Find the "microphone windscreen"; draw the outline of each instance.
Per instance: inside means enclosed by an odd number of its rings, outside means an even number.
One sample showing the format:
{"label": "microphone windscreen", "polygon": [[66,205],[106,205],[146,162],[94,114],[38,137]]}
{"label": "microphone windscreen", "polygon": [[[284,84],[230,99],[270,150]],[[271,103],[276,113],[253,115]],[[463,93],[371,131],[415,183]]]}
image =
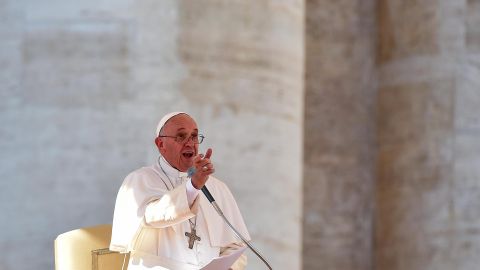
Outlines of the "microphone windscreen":
{"label": "microphone windscreen", "polygon": [[187,175],[190,179],[196,172],[196,171],[195,167],[190,167],[187,171]]}

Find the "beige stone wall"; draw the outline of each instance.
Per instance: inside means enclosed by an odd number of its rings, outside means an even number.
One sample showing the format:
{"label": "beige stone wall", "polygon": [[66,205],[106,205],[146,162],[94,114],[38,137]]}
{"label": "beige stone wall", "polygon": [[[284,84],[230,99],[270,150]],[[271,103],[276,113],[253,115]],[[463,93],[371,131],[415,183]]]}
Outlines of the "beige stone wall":
{"label": "beige stone wall", "polygon": [[306,70],[304,166],[304,180],[303,269],[346,270],[372,269],[372,218],[375,171],[375,123],[376,77],[375,62],[376,46],[375,1],[306,1]]}
{"label": "beige stone wall", "polygon": [[[395,270],[476,270],[480,264],[480,113],[480,2],[444,0],[338,0],[183,1],[133,0],[94,0],[72,1],[0,0],[0,213],[0,247],[3,252],[0,269],[53,269],[53,239],[60,233],[80,227],[111,222],[114,200],[119,185],[129,171],[154,161],[157,154],[152,144],[154,127],[160,116],[171,110],[187,110],[195,116],[207,139],[202,148],[213,147],[218,177],[224,180],[238,199],[255,244],[276,269]],[[261,262],[250,253],[250,269],[263,269]]]}
{"label": "beige stone wall", "polygon": [[0,186],[0,210],[3,214],[0,224],[0,247],[3,251],[3,258],[0,262],[0,269],[53,269],[53,239],[60,233],[83,226],[110,222],[116,190],[123,177],[130,169],[143,163],[148,151],[139,135],[138,129],[132,129],[129,123],[136,122],[141,126],[148,124],[141,117],[152,114],[147,105],[140,109],[135,102],[129,104],[128,100],[134,100],[139,95],[131,86],[130,54],[132,49],[128,41],[131,33],[126,18],[115,14],[120,13],[123,8],[120,2],[110,6],[107,13],[101,13],[105,6],[93,5],[94,1],[75,4],[60,2],[41,3],[36,1],[0,1],[0,61],[2,68],[0,80],[0,173],[2,180]]}

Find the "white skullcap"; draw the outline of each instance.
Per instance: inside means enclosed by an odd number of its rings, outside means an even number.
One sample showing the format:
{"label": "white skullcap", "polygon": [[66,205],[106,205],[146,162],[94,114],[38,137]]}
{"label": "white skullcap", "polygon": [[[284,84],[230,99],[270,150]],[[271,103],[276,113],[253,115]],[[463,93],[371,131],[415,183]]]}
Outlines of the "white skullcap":
{"label": "white skullcap", "polygon": [[162,118],[159,122],[156,129],[155,137],[158,137],[161,130],[167,122],[169,120],[173,117],[180,114],[184,114],[189,115],[185,112],[171,112],[162,117]]}

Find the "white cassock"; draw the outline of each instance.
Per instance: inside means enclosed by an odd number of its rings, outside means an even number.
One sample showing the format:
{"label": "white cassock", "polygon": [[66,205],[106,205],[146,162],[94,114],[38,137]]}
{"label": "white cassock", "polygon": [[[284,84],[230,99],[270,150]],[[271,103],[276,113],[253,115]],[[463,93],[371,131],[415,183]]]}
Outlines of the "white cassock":
{"label": "white cassock", "polygon": [[[158,163],[151,166],[141,168],[129,174],[125,179],[118,193],[114,213],[110,250],[124,253],[131,252],[128,270],[143,269],[153,269],[157,270],[172,269],[178,270],[187,269],[198,269],[207,264],[215,257],[229,254],[234,250],[241,247],[240,242],[234,235],[203,194],[198,194],[190,207],[187,198],[187,174],[176,170],[161,157]],[[210,176],[206,185],[226,217],[239,232],[249,241],[250,237],[234,198],[227,186],[219,180]],[[192,232],[189,220],[196,225],[196,233],[202,239],[194,243],[193,249],[189,248],[188,237],[184,234]],[[244,269],[247,256],[243,255],[233,264],[232,269],[237,270]]]}

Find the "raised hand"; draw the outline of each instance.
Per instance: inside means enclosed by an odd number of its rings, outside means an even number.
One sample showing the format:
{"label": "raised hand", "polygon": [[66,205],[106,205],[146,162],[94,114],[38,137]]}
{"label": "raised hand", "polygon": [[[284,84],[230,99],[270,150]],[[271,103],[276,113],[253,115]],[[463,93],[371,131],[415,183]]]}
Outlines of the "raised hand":
{"label": "raised hand", "polygon": [[192,185],[197,189],[201,189],[205,184],[208,179],[209,175],[213,174],[215,170],[213,165],[211,162],[210,158],[212,154],[212,149],[210,148],[206,151],[205,155],[202,154],[196,155],[193,161],[193,166],[195,169],[195,175],[194,173],[191,179],[192,179]]}

